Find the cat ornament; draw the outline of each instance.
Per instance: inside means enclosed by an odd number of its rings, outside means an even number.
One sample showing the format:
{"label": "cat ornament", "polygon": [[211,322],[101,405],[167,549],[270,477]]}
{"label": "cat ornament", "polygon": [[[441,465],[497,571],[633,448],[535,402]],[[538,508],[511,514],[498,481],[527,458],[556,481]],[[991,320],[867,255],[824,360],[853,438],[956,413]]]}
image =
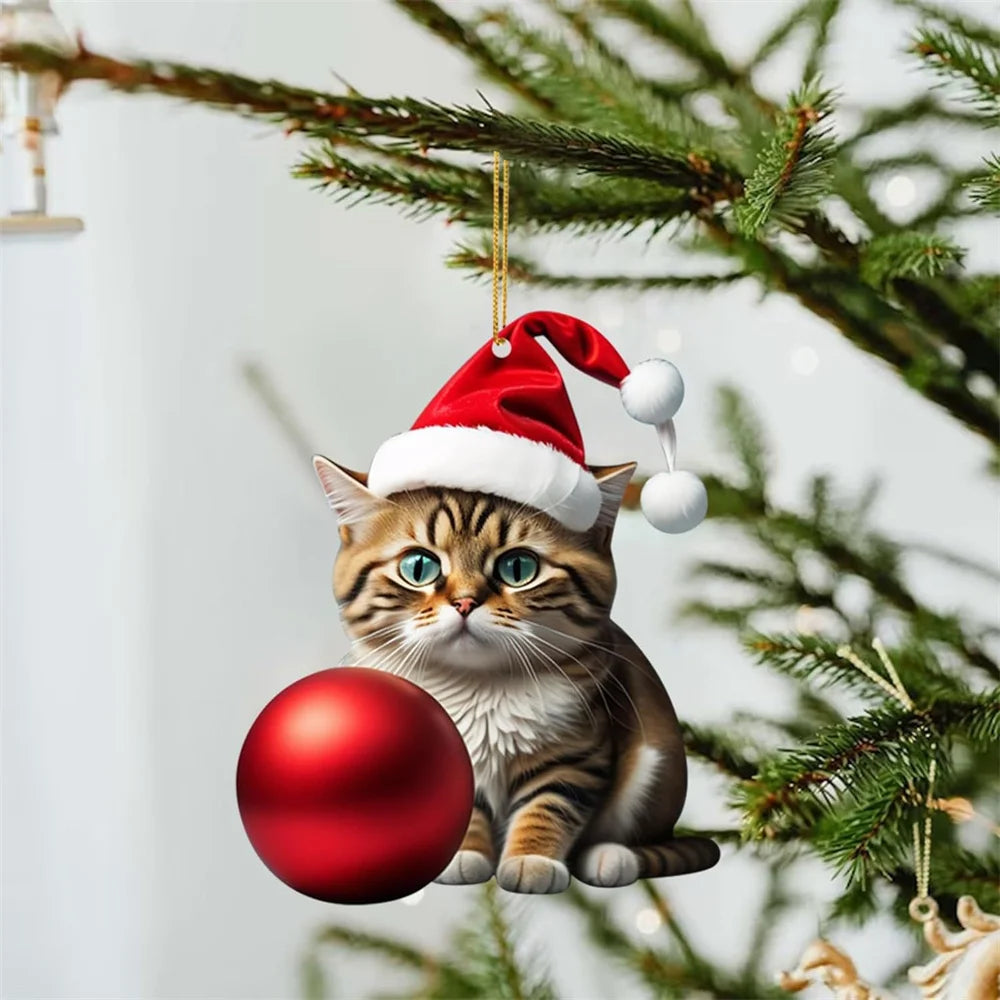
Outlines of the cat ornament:
{"label": "cat ornament", "polygon": [[596,329],[566,314],[534,311],[513,321],[481,349],[446,383],[410,429],[382,443],[366,476],[317,456],[314,465],[338,522],[341,545],[334,568],[334,592],[350,639],[353,662],[402,676],[430,693],[450,715],[466,744],[475,776],[474,808],[462,845],[435,881],[446,884],[479,884],[495,876],[501,889],[521,893],[556,893],[567,889],[571,876],[596,887],[626,886],[640,878],[675,875],[709,869],[720,859],[718,845],[706,838],[673,836],[686,796],[686,761],[677,716],[661,681],[646,657],[609,616],[617,582],[611,550],[612,529],[635,463],[599,468],[585,465],[582,436],[558,367],[538,340],[545,337],[563,358],[587,374],[620,390],[625,409],[634,419],[656,426],[668,468],[647,480],[640,502],[648,521],[663,532],[684,532],[703,520],[708,505],[704,486],[692,473],[674,470],[674,415],[683,400],[683,382],[675,367],[665,360],[648,360],[631,369]]}

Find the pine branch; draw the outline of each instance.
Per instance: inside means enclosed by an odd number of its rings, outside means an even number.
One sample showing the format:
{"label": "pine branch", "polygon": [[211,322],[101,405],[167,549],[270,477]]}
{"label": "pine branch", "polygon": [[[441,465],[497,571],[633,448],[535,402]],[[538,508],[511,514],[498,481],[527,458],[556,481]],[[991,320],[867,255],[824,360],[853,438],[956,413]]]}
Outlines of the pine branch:
{"label": "pine branch", "polygon": [[546,5],[568,26],[584,46],[605,61],[628,71],[644,88],[668,105],[676,106],[686,97],[703,89],[706,84],[704,79],[665,81],[654,79],[638,73],[621,52],[612,48],[606,40],[599,35],[590,17],[588,8],[567,6],[556,0],[545,0]]}
{"label": "pine branch", "polygon": [[753,923],[752,938],[739,974],[741,987],[745,996],[750,997],[757,995],[754,988],[761,978],[761,970],[769,944],[773,937],[780,917],[794,901],[785,886],[785,870],[783,866],[775,864],[768,867],[765,895],[757,918]]}
{"label": "pine branch", "polygon": [[[885,694],[880,687],[842,655],[842,644],[821,636],[801,634],[766,634],[752,632],[742,638],[745,648],[756,657],[759,663],[805,684],[814,684],[821,688],[836,687],[872,697],[881,697]],[[943,671],[935,660],[917,646],[892,649],[889,655],[910,695],[915,698],[930,698],[943,693],[956,697],[964,697],[971,693],[966,685],[953,674]],[[869,664],[878,675],[883,676],[885,671],[878,658],[867,648],[855,648],[854,653]]]}
{"label": "pine branch", "polygon": [[[742,280],[747,276],[741,274],[663,275],[636,275],[620,274],[600,275],[556,274],[538,270],[533,261],[517,256],[510,256],[508,263],[511,280],[521,284],[553,288],[573,288],[589,291],[594,291],[613,288],[626,290],[643,291],[658,289],[670,289],[680,291],[708,291]],[[492,257],[489,249],[459,246],[448,257],[446,262],[449,267],[468,270],[475,277],[486,277],[492,274]]]}
{"label": "pine branch", "polygon": [[912,541],[905,544],[906,549],[912,553],[921,554],[953,566],[965,571],[982,576],[994,583],[1000,583],[1000,569],[997,565],[988,563],[956,553],[940,546],[920,541]]}
{"label": "pine branch", "polygon": [[[840,830],[845,802],[852,809],[862,802],[870,809],[865,819],[873,819],[872,809],[898,804],[899,786],[926,787],[932,760],[936,760],[943,781],[950,761],[943,749],[947,739],[959,738],[980,749],[1000,738],[1000,689],[983,694],[958,697],[943,694],[912,712],[893,703],[871,710],[840,725],[820,731],[810,742],[764,762],[756,779],[738,786],[736,802],[743,812],[748,837],[757,838],[797,831],[800,836],[812,832],[823,817],[832,817],[830,829]],[[912,805],[919,806],[919,797],[910,792]]]}
{"label": "pine branch", "polygon": [[526,991],[520,967],[514,957],[510,931],[497,899],[496,884],[492,882],[487,884],[484,894],[488,926],[506,987],[505,1000],[524,1000]]}
{"label": "pine branch", "polygon": [[906,223],[908,228],[926,228],[934,226],[943,221],[984,214],[985,208],[974,202],[968,203],[969,187],[982,176],[980,167],[956,172],[948,179],[934,200]]}
{"label": "pine branch", "polygon": [[715,394],[716,419],[724,435],[727,448],[737,461],[744,487],[752,498],[763,503],[769,471],[769,450],[763,426],[741,392],[734,385],[722,385],[717,388]]}
{"label": "pine branch", "polygon": [[553,104],[532,86],[523,69],[507,56],[504,51],[486,43],[473,28],[453,16],[431,0],[391,0],[395,5],[415,21],[435,34],[452,47],[464,52],[485,76],[500,83],[544,113],[552,113]]}
{"label": "pine branch", "polygon": [[849,883],[867,881],[874,873],[883,876],[905,863],[910,852],[909,834],[914,823],[921,815],[919,799],[911,786],[890,775],[877,792],[866,796],[855,791],[851,794],[849,808],[840,809],[818,825],[813,836],[813,845],[820,857],[838,872],[845,875]]}
{"label": "pine branch", "polygon": [[[951,287],[950,294],[959,301],[963,315],[975,317],[987,328],[996,331],[1000,325],[1000,274],[986,274],[966,275],[962,282]],[[992,341],[996,342],[998,338],[995,331]]]}
{"label": "pine branch", "polygon": [[746,65],[746,72],[750,73],[764,63],[783,46],[790,36],[807,25],[819,5],[819,0],[804,0],[798,6],[794,7],[781,19],[777,22],[769,33],[762,39],[753,55]]}
{"label": "pine branch", "polygon": [[822,68],[821,63],[829,44],[830,31],[834,20],[840,9],[840,0],[818,0],[815,18],[815,32],[813,41],[808,53],[802,76],[803,80],[812,80],[819,76]]}
{"label": "pine branch", "polygon": [[686,752],[691,755],[716,765],[720,771],[729,776],[743,780],[753,778],[756,774],[762,750],[748,739],[736,733],[681,723]]}
{"label": "pine branch", "polygon": [[[477,984],[454,964],[430,953],[424,952],[396,939],[343,926],[327,925],[315,933],[313,940],[313,951],[325,945],[341,946],[353,952],[372,953],[393,964],[419,972],[440,991],[439,995],[471,997],[478,995]],[[317,959],[307,960],[308,967],[306,974],[314,990],[323,988],[322,970]]]}
{"label": "pine branch", "polygon": [[681,963],[672,961],[651,949],[635,946],[621,930],[611,915],[607,907],[582,890],[574,881],[562,896],[583,918],[591,941],[615,960],[638,975],[657,997],[675,997],[683,995],[677,992],[686,988],[687,971]]}
{"label": "pine branch", "polygon": [[[770,561],[778,560],[777,568],[761,569],[759,565],[701,563],[705,572],[725,572],[727,577],[752,586],[752,599],[741,607],[694,600],[685,607],[686,612],[743,631],[756,611],[773,607],[793,611],[800,606],[829,607],[844,617],[831,596],[834,587],[848,575],[865,581],[875,597],[874,612],[891,609],[904,617],[914,635],[927,642],[943,645],[995,681],[1000,679],[1000,667],[975,636],[954,617],[920,604],[901,577],[902,546],[872,529],[867,524],[873,494],[869,490],[853,501],[835,499],[824,479],[814,480],[808,512],[800,513],[773,505],[767,500],[766,441],[737,391],[727,387],[719,391],[718,421],[724,432],[727,449],[736,456],[743,476],[735,481],[705,476],[709,497],[709,517],[739,525],[764,551]],[[797,561],[804,552],[816,555],[829,572],[829,588],[802,580]],[[640,480],[626,494],[624,506],[635,505],[642,484]]]}
{"label": "pine branch", "polygon": [[891,280],[891,294],[901,302],[931,330],[948,330],[946,343],[959,348],[963,354],[962,369],[964,373],[980,372],[996,383],[1000,369],[1000,350],[995,331],[990,336],[988,323],[966,318],[971,315],[958,306],[962,299],[953,304],[955,294],[948,285],[936,285],[900,275]]}
{"label": "pine branch", "polygon": [[902,277],[931,278],[943,274],[950,264],[961,264],[966,252],[949,238],[930,233],[909,230],[885,235],[872,240],[866,244],[862,251],[860,273],[864,280],[877,287],[884,287],[894,279]]}
{"label": "pine branch", "polygon": [[749,840],[793,838],[809,840],[823,818],[834,813],[850,789],[869,793],[886,779],[887,769],[897,776],[891,787],[906,783],[906,777],[926,780],[930,765],[929,740],[915,741],[928,731],[927,722],[915,715],[890,706],[847,721],[844,725],[820,731],[812,741],[765,762],[758,777],[737,787],[732,804],[743,813],[745,835]]}
{"label": "pine branch", "polygon": [[993,154],[984,161],[987,170],[970,180],[967,184],[971,199],[983,209],[996,214],[1000,214],[1000,154]]}
{"label": "pine branch", "polygon": [[886,234],[895,230],[896,224],[883,211],[872,196],[870,188],[871,181],[881,172],[878,164],[859,166],[846,157],[838,157],[835,163],[832,185],[832,192],[842,198],[854,214],[874,236]]}
{"label": "pine branch", "polygon": [[[747,271],[758,276],[767,289],[785,291],[811,311],[830,323],[855,345],[889,363],[927,398],[941,406],[966,425],[992,441],[1000,436],[1000,419],[992,402],[976,398],[924,342],[914,343],[917,332],[912,318],[894,307],[873,289],[856,281],[845,265],[839,268],[819,270],[804,268],[773,246],[754,240],[747,240],[730,231],[721,219],[711,218],[704,221],[706,231],[721,248],[739,260]],[[836,253],[837,237],[818,227],[811,237]],[[845,258],[852,258],[854,251],[848,246],[842,251]]]}
{"label": "pine branch", "polygon": [[529,61],[532,84],[550,100],[560,121],[601,132],[612,132],[618,136],[648,145],[710,160],[722,166],[720,147],[727,145],[725,133],[717,128],[708,128],[676,99],[664,100],[661,89],[651,85],[624,61],[604,55],[604,46],[573,48],[563,38],[530,26],[508,9],[491,12],[487,20],[498,34],[495,45]]}
{"label": "pine branch", "polygon": [[1000,33],[990,26],[976,19],[966,16],[949,8],[929,3],[924,0],[893,0],[894,5],[915,11],[925,19],[940,22],[953,31],[981,44],[995,46],[1000,46]]}
{"label": "pine branch", "polygon": [[316,181],[318,187],[333,191],[339,201],[347,201],[352,205],[365,201],[402,207],[413,217],[422,218],[442,211],[452,220],[462,219],[466,213],[482,213],[492,182],[486,173],[447,166],[429,169],[416,169],[362,162],[347,158],[329,148],[321,153],[306,155],[293,169],[293,176]]}
{"label": "pine branch", "polygon": [[821,89],[817,82],[811,82],[790,97],[786,111],[781,115],[772,139],[760,157],[753,174],[746,180],[744,198],[735,205],[736,219],[743,236],[754,236],[768,221],[788,226],[800,225],[831,187],[834,147],[827,120],[832,109],[833,96],[831,91]]}
{"label": "pine branch", "polygon": [[71,57],[39,46],[25,45],[0,48],[0,61],[33,72],[46,70],[56,73],[65,85],[82,79],[101,80],[113,89],[129,92],[155,92],[214,107],[262,117],[316,138],[346,136],[367,138],[376,136],[399,141],[414,149],[436,148],[490,153],[496,149],[509,159],[528,159],[540,165],[654,181],[665,186],[692,190],[703,202],[731,200],[739,192],[739,181],[724,168],[701,157],[666,151],[576,127],[522,118],[494,110],[444,106],[410,99],[378,99],[349,95],[333,95],[182,64],[144,61],[122,62],[83,50]]}
{"label": "pine branch", "polygon": [[743,75],[730,66],[722,54],[712,43],[700,25],[692,21],[691,14],[680,9],[669,10],[648,0],[596,0],[600,9],[610,16],[628,21],[658,41],[694,63],[710,78],[719,82],[734,85],[741,82]]}
{"label": "pine branch", "polygon": [[993,121],[1000,119],[1000,55],[995,48],[973,41],[968,35],[924,26],[916,33],[911,50],[920,57],[924,63],[946,80],[957,81],[961,86],[958,94],[970,103],[986,118]]}
{"label": "pine branch", "polygon": [[984,121],[981,114],[959,108],[953,109],[946,106],[934,94],[923,94],[902,104],[889,107],[874,107],[865,110],[857,130],[839,143],[839,153],[843,155],[853,152],[856,146],[869,138],[901,126],[935,122],[972,126],[980,129]]}

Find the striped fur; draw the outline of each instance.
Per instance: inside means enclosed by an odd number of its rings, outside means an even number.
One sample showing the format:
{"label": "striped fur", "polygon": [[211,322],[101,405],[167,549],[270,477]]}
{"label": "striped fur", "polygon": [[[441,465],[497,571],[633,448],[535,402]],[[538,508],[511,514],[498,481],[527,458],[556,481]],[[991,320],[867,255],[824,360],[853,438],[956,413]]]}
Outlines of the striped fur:
{"label": "striped fur", "polygon": [[[610,548],[611,528],[634,465],[594,470],[605,502],[596,526],[588,532],[572,532],[541,511],[496,497],[453,490],[425,489],[377,498],[364,487],[364,477],[317,458],[316,469],[340,522],[341,548],[334,568],[334,592],[352,643],[351,661],[405,676],[433,694],[452,716],[468,747],[476,775],[476,804],[462,849],[438,880],[455,885],[482,881],[495,872],[499,885],[512,892],[562,892],[572,874],[594,885],[619,885],[644,876],[671,875],[708,868],[718,860],[718,849],[710,840],[672,837],[686,794],[686,765],[678,723],[666,691],[647,659],[608,616],[616,587]],[[539,572],[522,586],[509,586],[498,577],[498,559],[515,550],[538,558]],[[440,575],[421,586],[406,581],[399,566],[402,557],[417,550],[440,566]]]}

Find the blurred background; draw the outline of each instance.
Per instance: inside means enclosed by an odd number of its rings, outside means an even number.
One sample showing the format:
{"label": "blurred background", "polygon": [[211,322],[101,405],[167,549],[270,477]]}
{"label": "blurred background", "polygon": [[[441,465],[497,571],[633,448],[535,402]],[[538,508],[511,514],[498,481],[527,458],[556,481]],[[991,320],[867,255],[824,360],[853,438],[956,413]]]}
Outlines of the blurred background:
{"label": "blurred background", "polygon": [[[83,217],[86,229],[75,236],[4,236],[0,245],[3,519],[2,815],[2,996],[283,998],[299,995],[298,962],[314,928],[331,919],[437,946],[463,921],[477,891],[432,885],[417,899],[357,909],[332,907],[295,894],[264,870],[242,832],[234,797],[235,758],[259,708],[294,678],[337,663],[347,650],[329,586],[337,532],[304,450],[364,469],[381,440],[407,427],[441,384],[489,334],[489,290],[441,264],[455,237],[439,219],[416,224],[388,207],[346,208],[288,176],[297,142],[258,124],[152,97],[132,100],[83,85],[59,105],[61,136],[50,145],[50,212]],[[826,469],[851,489],[878,475],[885,484],[874,518],[880,528],[995,563],[1000,541],[996,491],[982,476],[988,448],[805,310],[745,283],[701,297],[662,291],[630,296],[511,288],[512,313],[544,308],[573,312],[601,328],[631,364],[660,353],[679,364],[689,388],[679,423],[682,463],[707,470],[720,460],[711,391],[722,382],[737,384],[758,410],[774,448],[776,500],[793,505],[808,474]],[[337,87],[333,71],[364,92],[464,103],[492,93],[458,55],[381,2],[64,1],[53,5],[63,24],[101,52],[150,54],[323,88]],[[789,694],[724,635],[671,617],[691,588],[684,568],[735,544],[715,523],[686,536],[659,536],[635,513],[622,515],[614,545],[621,583],[614,617],[654,658],[682,718],[697,723],[723,720],[736,709],[785,711]],[[907,72],[900,50],[907,14],[859,0],[847,5],[831,45],[828,74],[851,102],[899,100],[927,85]],[[746,908],[765,891],[759,870],[727,849],[718,868],[665,886],[701,950],[719,961],[742,950],[754,930]],[[577,917],[556,899],[526,898],[511,906],[524,948],[544,958],[567,997],[637,997],[628,978],[587,953]],[[592,461],[658,468],[655,441],[628,420],[611,392],[567,374]],[[702,0],[697,6],[726,50],[739,59],[791,6],[782,0]],[[803,862],[799,899],[771,944],[765,967],[789,967],[817,931],[816,912],[840,890],[819,866]],[[624,271],[669,258],[669,248],[605,239],[592,252],[553,236],[543,243],[545,262]],[[921,598],[997,620],[997,588],[917,563],[910,578]],[[900,963],[902,932],[879,921],[839,937],[874,983]],[[394,974],[378,963],[338,952],[331,974],[337,996],[359,997],[394,988]],[[712,826],[726,821],[720,781],[710,768],[693,763],[686,824]],[[997,268],[997,228],[974,218],[959,233],[972,269]],[[876,192],[887,214],[910,210],[928,195],[918,170]],[[264,403],[260,386],[280,399],[303,436],[299,449]],[[640,899],[623,894],[612,903],[624,926],[641,937]],[[795,69],[777,58],[764,77],[777,93],[791,87]],[[989,2],[948,4],[988,19]]]}

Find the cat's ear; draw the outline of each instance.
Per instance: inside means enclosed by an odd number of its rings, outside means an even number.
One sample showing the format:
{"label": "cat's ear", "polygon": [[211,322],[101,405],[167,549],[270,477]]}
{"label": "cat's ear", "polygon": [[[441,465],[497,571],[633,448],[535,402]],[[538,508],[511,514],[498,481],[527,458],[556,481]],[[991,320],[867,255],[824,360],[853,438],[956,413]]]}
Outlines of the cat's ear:
{"label": "cat's ear", "polygon": [[601,537],[604,545],[609,545],[616,519],[627,489],[637,466],[635,462],[603,467],[589,466],[589,470],[596,480],[601,494],[601,508],[594,529]]}
{"label": "cat's ear", "polygon": [[316,455],[313,459],[314,467],[330,506],[337,514],[343,536],[345,531],[350,525],[367,519],[385,502],[366,488],[366,474],[353,471],[340,466],[322,456]]}

